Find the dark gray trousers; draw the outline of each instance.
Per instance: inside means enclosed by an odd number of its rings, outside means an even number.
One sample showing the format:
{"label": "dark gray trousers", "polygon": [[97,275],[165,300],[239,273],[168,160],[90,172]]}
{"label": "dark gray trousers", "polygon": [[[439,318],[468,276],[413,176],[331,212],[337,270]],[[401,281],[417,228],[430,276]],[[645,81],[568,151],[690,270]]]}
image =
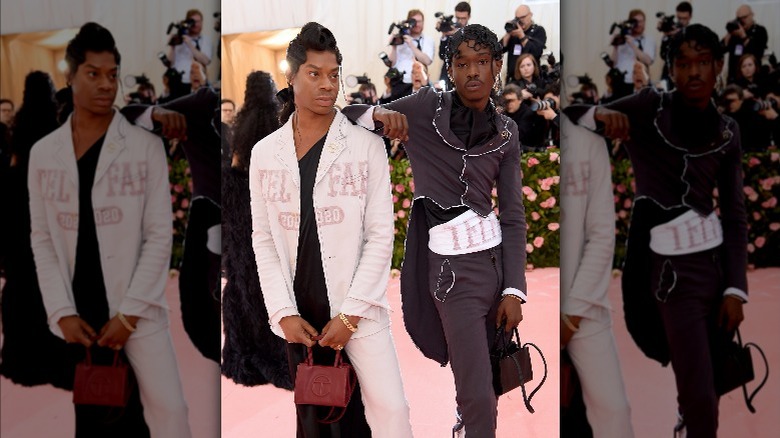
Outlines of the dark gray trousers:
{"label": "dark gray trousers", "polygon": [[448,352],[456,386],[456,399],[468,436],[494,438],[497,425],[497,398],[493,388],[489,349],[495,335],[497,310],[503,283],[501,249],[500,245],[492,249],[464,255],[442,256],[429,251],[429,283],[443,327],[448,347]]}
{"label": "dark gray trousers", "polygon": [[715,438],[718,425],[718,398],[715,391],[712,361],[712,348],[719,334],[717,319],[723,293],[720,263],[715,249],[698,253],[676,256],[651,255],[653,288],[666,332],[678,394],[678,402],[684,416],[688,438]]}

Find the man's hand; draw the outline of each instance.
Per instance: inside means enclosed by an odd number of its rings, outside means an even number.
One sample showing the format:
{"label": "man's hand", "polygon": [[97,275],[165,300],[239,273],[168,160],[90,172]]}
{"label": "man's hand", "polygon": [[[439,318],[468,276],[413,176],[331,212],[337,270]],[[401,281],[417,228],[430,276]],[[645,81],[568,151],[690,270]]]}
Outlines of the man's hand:
{"label": "man's hand", "polygon": [[722,300],[718,319],[720,327],[724,328],[727,332],[731,333],[737,329],[744,318],[743,311],[743,303],[741,299],[735,296],[727,295]]}
{"label": "man's hand", "polygon": [[504,297],[499,305],[496,318],[496,326],[497,328],[501,326],[503,321],[505,321],[504,331],[508,332],[518,326],[523,319],[522,310],[522,304],[520,300],[510,297]]}
{"label": "man's hand", "polygon": [[[560,326],[560,336],[561,348],[565,348],[573,336],[575,332],[564,322],[561,317]],[[569,320],[575,327],[579,328],[580,322],[583,318],[579,316],[570,315],[572,316],[568,316]]]}
{"label": "man's hand", "polygon": [[553,120],[557,115],[556,111],[549,107],[543,110],[538,110],[537,113],[538,114],[542,116],[547,120]]}
{"label": "man's hand", "polygon": [[516,29],[510,32],[510,35],[515,37],[519,39],[523,39],[525,36],[524,30],[518,24]]}
{"label": "man's hand", "polygon": [[383,135],[391,139],[398,138],[405,142],[409,140],[408,133],[408,122],[406,116],[401,113],[380,107],[374,107],[373,116],[373,120],[376,122],[381,122],[383,125]]}
{"label": "man's hand", "polygon": [[[107,347],[116,350],[122,349],[126,343],[132,332],[125,327],[119,319],[118,316],[114,316],[101,328],[97,344],[102,347]],[[139,317],[127,315],[125,318],[132,326],[136,325]]]}
{"label": "man's hand", "polygon": [[162,124],[162,132],[163,136],[169,139],[178,139],[185,141],[187,137],[187,125],[185,116],[180,113],[156,106],[152,110],[152,120]]}
{"label": "man's hand", "polygon": [[63,334],[65,341],[69,343],[79,343],[87,347],[91,346],[96,334],[93,328],[85,321],[76,315],[73,315],[60,318],[58,324]]}
{"label": "man's hand", "polygon": [[521,89],[521,100],[527,100],[533,98],[533,94],[529,92],[526,88],[522,88],[524,89]]}
{"label": "man's hand", "polygon": [[403,39],[406,44],[411,48],[413,49],[417,48],[414,38],[409,35],[403,35]]}
{"label": "man's hand", "polygon": [[604,126],[604,136],[613,139],[628,140],[630,131],[629,120],[625,114],[599,106],[597,106],[595,111],[594,118],[597,123],[601,122]]}
{"label": "man's hand", "polygon": [[280,321],[280,325],[288,343],[300,343],[310,347],[314,346],[315,342],[311,338],[318,335],[317,330],[301,317],[297,315],[284,317]]}
{"label": "man's hand", "polygon": [[[324,347],[330,347],[339,350],[343,348],[350,339],[353,334],[345,325],[338,315],[328,322],[322,330],[322,338],[319,342],[320,345]],[[353,326],[357,327],[360,317],[347,315],[347,318]]]}

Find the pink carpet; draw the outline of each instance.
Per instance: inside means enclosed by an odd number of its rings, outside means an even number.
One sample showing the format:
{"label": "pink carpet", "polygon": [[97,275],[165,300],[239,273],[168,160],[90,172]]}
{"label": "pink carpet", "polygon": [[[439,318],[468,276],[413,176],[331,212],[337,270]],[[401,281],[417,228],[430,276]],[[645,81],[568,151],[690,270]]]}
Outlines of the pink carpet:
{"label": "pink carpet", "polygon": [[[550,371],[547,381],[531,402],[537,413],[530,414],[523,405],[521,391],[517,389],[499,398],[498,438],[533,437],[553,438],[558,436],[559,397],[557,369],[559,365],[558,315],[559,303],[558,289],[559,277],[557,268],[537,269],[528,273],[530,303],[524,307],[524,320],[520,326],[521,341],[536,343],[545,354]],[[413,430],[416,437],[449,437],[454,418],[455,404],[455,391],[451,371],[424,357],[416,348],[404,329],[402,320],[398,279],[391,279],[388,286],[390,305],[394,311],[392,327],[401,366],[406,394],[410,405]],[[295,420],[292,393],[266,385],[252,388],[240,386],[223,377],[222,382],[222,438],[277,437],[295,437]],[[537,384],[543,373],[542,363],[532,353],[535,379],[531,384]]]}
{"label": "pink carpet", "polygon": [[[72,393],[49,386],[24,387],[13,383],[2,376],[0,385],[0,438],[31,438],[36,437],[59,438],[73,437],[75,424],[72,402]],[[172,334],[185,396],[189,409],[189,418],[194,438],[213,438],[219,436],[219,409],[218,398],[220,389],[219,369],[216,363],[205,358],[195,349],[183,329],[179,302],[178,283],[178,276],[169,277],[166,289],[166,295],[171,311],[169,315]]]}

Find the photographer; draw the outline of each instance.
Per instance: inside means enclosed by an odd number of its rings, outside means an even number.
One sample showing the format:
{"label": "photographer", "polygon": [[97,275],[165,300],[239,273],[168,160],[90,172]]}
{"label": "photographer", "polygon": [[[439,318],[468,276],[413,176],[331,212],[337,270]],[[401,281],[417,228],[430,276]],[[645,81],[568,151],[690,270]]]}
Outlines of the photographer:
{"label": "photographer", "polygon": [[174,70],[182,73],[181,82],[181,92],[177,94],[177,90],[172,90],[173,94],[178,95],[188,94],[192,90],[190,75],[191,66],[194,60],[199,62],[205,66],[209,65],[211,61],[212,43],[209,35],[201,34],[203,23],[203,15],[198,9],[192,9],[187,12],[185,21],[168,27],[176,27],[177,33],[170,38],[168,43],[169,47],[167,57],[171,60]]}
{"label": "photographer", "polygon": [[720,101],[720,108],[723,113],[733,118],[740,127],[741,144],[743,152],[765,152],[772,141],[773,131],[777,132],[779,121],[777,111],[779,100],[776,96],[769,94],[766,100],[747,98],[743,89],[737,85],[731,84],[723,91]]}
{"label": "photographer", "polygon": [[612,26],[618,30],[612,34],[611,39],[612,51],[610,57],[619,71],[625,72],[623,82],[611,83],[616,97],[621,97],[631,94],[633,87],[632,73],[634,61],[638,60],[649,67],[653,63],[655,54],[655,41],[652,36],[644,34],[646,18],[645,13],[639,9],[634,9],[629,12],[628,19],[624,22]]}
{"label": "photographer", "polygon": [[[437,22],[436,30],[442,33],[439,50],[439,55],[440,59],[445,60],[449,39],[458,29],[467,26],[471,13],[471,8],[468,2],[462,1],[455,6],[454,16],[456,23],[454,26],[450,23],[442,30],[442,21]],[[444,81],[444,91],[451,90],[453,86],[447,73],[446,63],[443,62],[440,75],[440,81]]]}
{"label": "photographer", "polygon": [[[403,39],[403,44],[390,44],[389,59],[393,62],[392,66],[400,71],[404,72],[403,81],[405,85],[405,89],[411,90],[412,86],[412,81],[411,74],[413,61],[416,60],[421,62],[427,66],[431,64],[434,54],[434,45],[433,41],[423,36],[424,18],[423,12],[417,9],[411,9],[407,15],[407,19],[405,23],[409,25],[408,30],[404,31],[403,28],[399,32]],[[396,35],[392,37],[395,39]]]}
{"label": "photographer", "polygon": [[660,56],[664,63],[661,77],[667,84],[671,85],[671,79],[668,72],[669,68],[666,59],[668,53],[669,45],[672,36],[689,25],[692,17],[692,5],[687,1],[682,1],[677,6],[675,12],[676,23],[671,16],[665,16],[662,12],[656,15],[661,19],[658,24],[657,29],[663,33],[663,36],[660,47]]}
{"label": "photographer", "polygon": [[507,74],[506,81],[509,82],[518,78],[514,76],[516,64],[519,56],[524,53],[528,53],[532,54],[538,64],[546,44],[547,37],[545,30],[542,26],[535,24],[532,19],[533,15],[529,7],[525,5],[521,5],[516,10],[514,19],[506,23],[505,28],[507,32],[501,40],[504,54],[508,52],[507,65]]}
{"label": "photographer", "polygon": [[732,83],[737,76],[739,68],[739,61],[742,56],[746,54],[753,54],[760,64],[763,57],[768,41],[768,34],[766,28],[754,22],[752,9],[747,5],[741,5],[736,12],[736,19],[726,24],[727,33],[722,40],[722,44],[725,48],[729,56],[728,67],[728,82]]}
{"label": "photographer", "polygon": [[516,79],[509,82],[520,87],[522,91],[520,97],[523,102],[534,97],[540,97],[541,91],[545,88],[545,84],[541,76],[539,64],[534,56],[528,52],[519,56],[515,66],[513,75]]}

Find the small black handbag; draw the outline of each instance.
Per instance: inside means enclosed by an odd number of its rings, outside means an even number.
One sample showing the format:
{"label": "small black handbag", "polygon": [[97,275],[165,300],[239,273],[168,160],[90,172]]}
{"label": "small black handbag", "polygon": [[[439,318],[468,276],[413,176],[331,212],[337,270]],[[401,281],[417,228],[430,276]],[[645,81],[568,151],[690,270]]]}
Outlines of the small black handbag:
{"label": "small black handbag", "polygon": [[[545,382],[547,377],[547,365],[545,357],[539,347],[531,343],[521,344],[517,327],[508,336],[501,325],[497,330],[493,345],[491,349],[490,356],[493,373],[493,384],[496,395],[500,396],[518,387],[521,389],[525,405],[530,413],[535,413],[530,403],[532,398]],[[525,384],[533,379],[533,374],[530,357],[529,346],[537,350],[541,356],[544,367],[544,375],[538,386],[527,396]],[[512,333],[517,341],[512,340]]]}
{"label": "small black handbag", "polygon": [[[764,385],[768,378],[768,362],[764,353],[757,344],[750,342],[743,345],[739,330],[736,330],[736,341],[732,338],[724,339],[713,354],[713,368],[715,379],[715,387],[717,395],[721,396],[741,386],[746,405],[751,413],[756,413],[752,401],[756,394]],[[751,346],[762,356],[766,369],[765,376],[759,385],[748,395],[746,384],[755,378],[753,363],[750,351]]]}

